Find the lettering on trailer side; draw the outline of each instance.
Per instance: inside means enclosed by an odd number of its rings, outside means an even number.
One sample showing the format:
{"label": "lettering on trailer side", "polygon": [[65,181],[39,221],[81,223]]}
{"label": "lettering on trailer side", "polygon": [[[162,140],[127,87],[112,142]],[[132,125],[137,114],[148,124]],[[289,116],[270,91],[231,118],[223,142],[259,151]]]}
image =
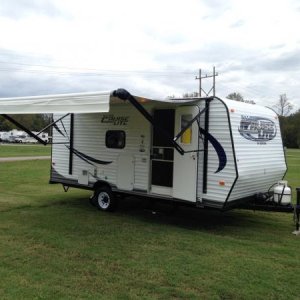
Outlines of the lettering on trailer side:
{"label": "lettering on trailer side", "polygon": [[105,115],[107,114],[103,115],[101,119],[101,123],[110,124],[114,125],[125,126],[127,125],[129,120],[129,116],[115,116],[112,114]]}
{"label": "lettering on trailer side", "polygon": [[243,136],[245,139],[257,142],[259,144],[265,144],[269,141],[275,138],[275,137],[277,133],[277,128],[275,123],[271,120],[267,118],[256,116],[242,115],[241,118],[240,125],[238,129],[241,136]]}

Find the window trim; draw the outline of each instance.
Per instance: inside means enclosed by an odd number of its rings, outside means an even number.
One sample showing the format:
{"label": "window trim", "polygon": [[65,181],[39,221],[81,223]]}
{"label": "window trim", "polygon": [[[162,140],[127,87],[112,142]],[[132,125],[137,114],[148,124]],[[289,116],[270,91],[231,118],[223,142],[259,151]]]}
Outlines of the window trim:
{"label": "window trim", "polygon": [[[123,130],[107,130],[105,136],[105,144],[106,148],[111,149],[124,149],[126,145],[126,132]],[[121,133],[123,137],[122,140],[122,146],[112,146],[108,145],[108,134],[112,134],[110,133]],[[119,144],[119,139],[118,142],[117,144]]]}
{"label": "window trim", "polygon": [[[193,116],[191,113],[187,113],[185,114],[181,114],[180,119],[180,126],[182,134],[181,133],[180,140],[180,144],[187,145],[191,145],[193,141],[193,136],[192,138],[193,132],[192,125],[191,123],[188,127],[187,125],[193,120]],[[188,135],[189,137],[189,141],[188,143],[184,142],[184,139],[188,137],[185,136]],[[184,120],[184,123],[183,120],[185,118],[188,117],[188,119]]]}

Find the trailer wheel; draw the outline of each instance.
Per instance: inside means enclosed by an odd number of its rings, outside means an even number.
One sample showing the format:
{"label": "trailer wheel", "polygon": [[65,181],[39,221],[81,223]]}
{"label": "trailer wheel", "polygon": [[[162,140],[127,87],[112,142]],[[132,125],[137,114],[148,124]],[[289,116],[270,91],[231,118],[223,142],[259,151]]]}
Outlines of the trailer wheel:
{"label": "trailer wheel", "polygon": [[109,187],[98,187],[95,192],[94,201],[96,205],[98,208],[99,209],[103,211],[114,211],[116,208],[117,202],[115,197],[114,196],[114,195]]}

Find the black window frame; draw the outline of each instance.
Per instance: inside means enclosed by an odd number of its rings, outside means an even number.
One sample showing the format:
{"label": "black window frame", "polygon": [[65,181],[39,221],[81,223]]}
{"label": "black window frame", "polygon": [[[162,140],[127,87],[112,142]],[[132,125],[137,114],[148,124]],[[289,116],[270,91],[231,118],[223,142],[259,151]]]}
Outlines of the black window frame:
{"label": "black window frame", "polygon": [[[105,138],[105,142],[106,148],[111,149],[124,149],[126,145],[126,132],[123,130],[107,130],[106,133]],[[112,135],[113,133],[118,139],[115,143],[108,142],[108,138],[110,138],[109,134],[110,135]],[[119,138],[122,136],[122,143],[119,147]],[[119,137],[118,135],[119,133]]]}

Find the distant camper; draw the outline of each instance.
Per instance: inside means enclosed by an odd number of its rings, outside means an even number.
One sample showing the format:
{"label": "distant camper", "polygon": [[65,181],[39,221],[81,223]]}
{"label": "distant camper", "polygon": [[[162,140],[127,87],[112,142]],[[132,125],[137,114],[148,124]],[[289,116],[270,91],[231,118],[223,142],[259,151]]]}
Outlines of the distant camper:
{"label": "distant camper", "polygon": [[[27,134],[26,132],[17,130],[13,129],[15,130],[13,130],[6,132],[0,132],[0,142],[17,143],[37,143],[38,141],[34,138]],[[44,132],[39,135],[43,141],[47,142],[48,143],[49,142],[49,138],[48,133],[44,133]],[[38,132],[33,132],[36,134],[38,134]]]}

